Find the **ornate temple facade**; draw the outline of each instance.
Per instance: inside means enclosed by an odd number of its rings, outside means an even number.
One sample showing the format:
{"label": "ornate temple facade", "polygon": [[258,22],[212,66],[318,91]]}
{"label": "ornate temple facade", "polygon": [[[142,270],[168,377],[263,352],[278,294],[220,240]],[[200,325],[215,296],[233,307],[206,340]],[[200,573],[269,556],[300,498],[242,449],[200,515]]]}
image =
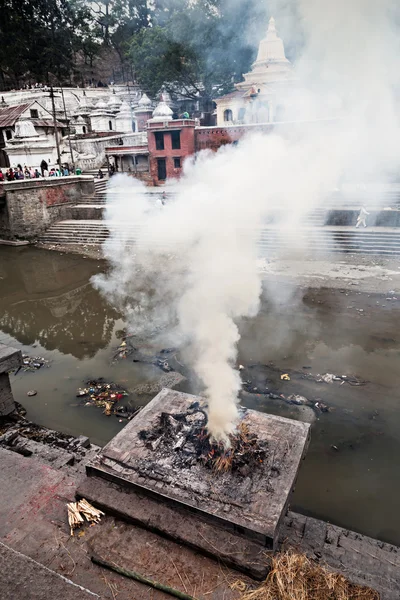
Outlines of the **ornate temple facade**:
{"label": "ornate temple facade", "polygon": [[296,83],[296,79],[292,65],[286,57],[283,41],[277,35],[275,19],[271,16],[266,35],[259,45],[258,54],[251,71],[243,75],[244,81],[235,85],[236,90],[219,98],[215,99],[217,106],[217,126],[228,125],[277,122],[285,120],[285,116],[288,106],[288,98],[290,91]]}

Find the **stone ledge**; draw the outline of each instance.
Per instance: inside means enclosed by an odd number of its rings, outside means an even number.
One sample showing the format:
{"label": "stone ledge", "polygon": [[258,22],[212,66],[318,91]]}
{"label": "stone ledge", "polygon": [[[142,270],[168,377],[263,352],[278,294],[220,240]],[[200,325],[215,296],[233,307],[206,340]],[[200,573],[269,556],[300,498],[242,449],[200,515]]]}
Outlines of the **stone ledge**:
{"label": "stone ledge", "polygon": [[219,560],[225,564],[257,579],[261,580],[265,578],[269,570],[266,547],[208,523],[195,515],[190,514],[185,511],[170,506],[131,489],[127,489],[97,477],[92,476],[85,479],[80,485],[76,492],[77,498],[84,498],[94,505],[105,511],[126,521],[196,550],[209,557]]}
{"label": "stone ledge", "polygon": [[10,370],[18,368],[22,363],[22,356],[21,351],[11,347],[1,344],[0,345],[0,374],[4,373],[8,373]]}

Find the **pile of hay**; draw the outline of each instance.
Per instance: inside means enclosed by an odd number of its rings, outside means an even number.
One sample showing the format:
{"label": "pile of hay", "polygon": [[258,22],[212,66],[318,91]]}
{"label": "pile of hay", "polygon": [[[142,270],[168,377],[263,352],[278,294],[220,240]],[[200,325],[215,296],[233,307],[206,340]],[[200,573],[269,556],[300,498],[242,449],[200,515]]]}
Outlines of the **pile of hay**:
{"label": "pile of hay", "polygon": [[344,576],[330,571],[314,562],[302,554],[290,550],[275,555],[272,560],[272,568],[265,582],[258,589],[251,591],[247,591],[241,596],[241,600],[379,600],[380,596],[377,592],[369,588],[356,585],[349,582]]}

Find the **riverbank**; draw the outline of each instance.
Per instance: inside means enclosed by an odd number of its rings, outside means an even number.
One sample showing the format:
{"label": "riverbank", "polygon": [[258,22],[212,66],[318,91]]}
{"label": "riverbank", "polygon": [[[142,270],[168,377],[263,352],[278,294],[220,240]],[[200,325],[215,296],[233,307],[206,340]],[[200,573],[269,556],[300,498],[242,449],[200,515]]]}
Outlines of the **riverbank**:
{"label": "riverbank", "polygon": [[[377,280],[378,292],[366,291],[339,278],[334,284],[347,287],[329,287],[328,283],[312,277],[308,280],[281,278],[278,273],[276,279],[268,275],[258,317],[241,321],[238,364],[257,366],[239,373],[253,385],[245,384],[241,401],[252,409],[312,422],[312,441],[301,471],[293,501],[297,510],[400,546],[400,521],[396,501],[400,494],[396,458],[400,451],[400,432],[398,352],[400,344],[400,301],[392,280]],[[62,254],[34,248],[12,248],[0,247],[0,342],[16,347],[30,356],[44,356],[49,366],[11,376],[14,397],[27,409],[28,420],[72,436],[86,435],[97,445],[105,445],[127,422],[114,415],[107,417],[100,408],[77,398],[77,391],[90,380],[102,377],[127,389],[132,410],[145,404],[151,396],[140,393],[154,387],[163,375],[162,368],[149,360],[167,345],[154,345],[152,340],[137,340],[136,345],[147,354],[147,362],[134,362],[135,356],[114,361],[126,324],[121,315],[90,284],[91,277],[105,268],[104,261],[85,259],[76,254]],[[328,383],[296,378],[298,372],[356,376],[368,383],[359,387],[337,381]],[[190,378],[178,389],[194,393],[199,391],[189,373],[181,372]],[[297,405],[287,398],[292,395],[303,395],[312,405]],[[180,373],[186,360],[178,354],[175,369]],[[280,380],[280,374],[296,372],[290,381]],[[328,406],[330,412],[322,412],[314,405],[318,402]],[[36,390],[36,396],[27,396],[29,390]],[[273,397],[264,394],[268,386]],[[326,276],[325,267],[318,272]],[[363,282],[371,284],[371,276]],[[382,277],[393,277],[386,272]]]}
{"label": "riverbank", "polygon": [[[398,256],[389,257],[371,254],[367,255],[362,254],[336,253],[322,255],[310,254],[296,256],[282,252],[280,253],[273,253],[267,258],[259,259],[258,264],[260,273],[271,282],[277,281],[279,282],[294,283],[303,287],[321,287],[358,289],[367,292],[378,292],[391,289],[400,288],[400,269]],[[75,254],[96,260],[105,260],[102,251],[102,246],[91,244],[37,244],[36,247],[48,250],[69,254]]]}
{"label": "riverbank", "polygon": [[[68,524],[66,503],[74,501],[78,487],[82,487],[86,477],[81,470],[68,463],[60,466],[46,464],[41,457],[25,457],[14,451],[0,448],[0,501],[3,508],[0,515],[0,540],[13,550],[36,561],[28,587],[15,587],[22,577],[11,578],[2,570],[0,584],[6,599],[30,600],[42,565],[105,600],[140,600],[149,592],[147,587],[93,564],[90,559],[93,554],[113,564],[135,572],[198,598],[217,600],[239,600],[244,590],[254,590],[259,584],[251,579],[170,539],[163,538],[146,528],[139,527],[128,520],[114,517],[106,511],[99,524],[83,527],[80,532],[71,537]],[[312,561],[328,566],[334,571],[341,573],[354,583],[371,586],[380,593],[381,600],[397,600],[400,593],[400,549],[395,547],[290,511],[283,523],[280,538],[281,549],[292,547],[310,557]],[[42,584],[40,599],[52,598],[53,591]],[[155,600],[170,597],[161,592],[155,592],[150,596]],[[24,562],[20,555],[11,557],[11,566],[18,560]],[[115,484],[106,484],[115,497]]]}

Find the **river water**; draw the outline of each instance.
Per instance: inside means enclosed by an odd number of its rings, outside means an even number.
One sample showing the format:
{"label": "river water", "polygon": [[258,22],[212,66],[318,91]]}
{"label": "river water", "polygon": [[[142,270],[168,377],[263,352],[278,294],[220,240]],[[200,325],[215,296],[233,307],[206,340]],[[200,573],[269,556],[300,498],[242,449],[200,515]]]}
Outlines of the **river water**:
{"label": "river water", "polygon": [[[268,299],[264,298],[258,318],[240,323],[242,337],[239,348],[239,360],[244,366],[256,365],[242,373],[250,374],[255,388],[243,394],[243,403],[254,409],[312,422],[311,444],[301,468],[293,501],[294,509],[400,545],[400,517],[397,507],[400,488],[397,467],[400,450],[399,371],[400,345],[400,302],[394,294],[368,294],[336,289],[304,289],[292,286],[269,286]],[[85,434],[95,443],[104,444],[126,424],[115,417],[106,417],[98,407],[80,405],[75,392],[86,380],[101,377],[118,383],[131,390],[138,384],[157,380],[161,373],[158,367],[129,360],[111,363],[124,325],[123,317],[90,285],[90,277],[106,268],[104,262],[26,247],[14,248],[0,246],[0,341],[51,361],[50,367],[31,373],[20,372],[11,378],[14,396],[28,411],[27,417],[42,425],[74,435]],[[281,381],[279,374],[293,369],[302,372],[355,375],[369,383],[356,387],[338,382],[328,384],[292,377],[291,381]],[[301,394],[314,401],[320,399],[332,409],[327,413],[319,413],[308,407],[297,407],[280,400],[272,400],[259,393],[266,387],[286,395],[293,393]],[[143,404],[144,398],[133,394],[129,400],[134,407]],[[27,397],[27,390],[37,390],[37,396]],[[180,389],[191,389],[190,382]]]}

